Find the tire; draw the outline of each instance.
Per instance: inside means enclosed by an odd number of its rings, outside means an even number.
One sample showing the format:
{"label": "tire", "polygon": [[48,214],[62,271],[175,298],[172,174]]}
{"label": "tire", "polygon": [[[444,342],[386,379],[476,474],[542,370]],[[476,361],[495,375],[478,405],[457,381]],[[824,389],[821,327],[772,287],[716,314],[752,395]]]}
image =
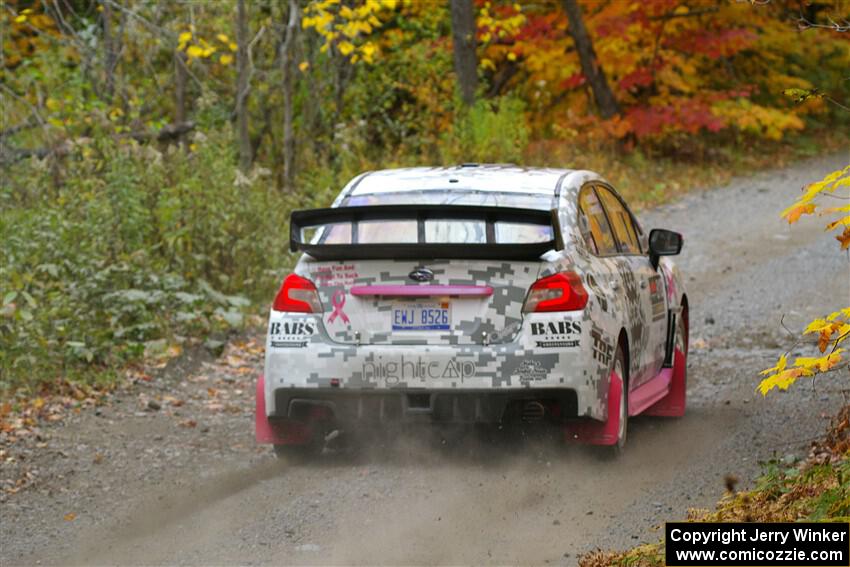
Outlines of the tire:
{"label": "tire", "polygon": [[625,361],[625,354],[622,345],[618,344],[617,350],[615,356],[612,372],[616,372],[622,382],[620,401],[620,416],[617,442],[611,446],[612,451],[615,456],[620,455],[624,450],[627,438],[628,428],[628,371]]}
{"label": "tire", "polygon": [[674,347],[679,349],[683,354],[688,355],[688,331],[685,318],[686,316],[683,311],[683,314],[677,318],[677,326]]}

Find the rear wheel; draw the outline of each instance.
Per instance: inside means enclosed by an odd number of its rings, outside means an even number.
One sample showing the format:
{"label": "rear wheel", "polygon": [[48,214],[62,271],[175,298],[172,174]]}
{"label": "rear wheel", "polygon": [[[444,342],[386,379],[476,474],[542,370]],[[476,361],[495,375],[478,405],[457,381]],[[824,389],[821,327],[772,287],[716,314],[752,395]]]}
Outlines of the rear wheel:
{"label": "rear wheel", "polygon": [[627,438],[628,426],[628,388],[627,371],[625,361],[625,354],[622,346],[618,345],[615,357],[613,372],[620,378],[621,382],[619,408],[619,418],[617,436],[617,441],[612,447],[613,453],[618,454],[623,452]]}

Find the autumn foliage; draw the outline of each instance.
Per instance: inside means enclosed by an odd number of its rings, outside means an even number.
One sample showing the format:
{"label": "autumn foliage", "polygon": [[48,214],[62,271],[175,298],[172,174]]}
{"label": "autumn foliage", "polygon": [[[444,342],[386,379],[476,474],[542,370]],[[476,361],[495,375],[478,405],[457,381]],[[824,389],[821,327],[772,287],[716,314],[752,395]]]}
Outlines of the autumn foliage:
{"label": "autumn foliage", "polygon": [[[614,140],[667,152],[692,151],[698,134],[703,144],[748,139],[777,140],[806,128],[808,119],[827,120],[834,109],[819,95],[797,105],[781,93],[788,91],[829,93],[832,100],[846,100],[850,87],[840,77],[850,63],[848,34],[799,29],[799,21],[818,22],[841,13],[842,0],[804,4],[788,1],[762,3],[664,0],[640,2],[582,2],[582,11],[601,67],[621,109],[611,120],[598,119],[559,1],[521,3],[475,0],[481,98],[498,102],[503,96],[521,100],[531,139],[555,139],[567,142]],[[175,68],[169,59],[174,52],[185,54],[188,73],[187,114],[203,112],[204,103],[224,106],[234,95],[233,69],[236,51],[230,2],[199,4],[191,10],[179,4],[129,3],[125,11],[91,0],[61,9],[54,3],[11,1],[0,15],[4,24],[3,63],[7,76],[8,118],[27,115],[29,103],[64,137],[86,132],[85,116],[62,95],[75,85],[55,81],[69,77],[52,69],[58,64],[91,80],[94,98],[118,128],[133,124],[161,124],[171,119]],[[306,4],[300,19],[297,113],[299,131],[316,142],[299,145],[300,161],[307,163],[327,152],[336,128],[361,124],[357,137],[367,141],[369,159],[388,152],[398,160],[412,151],[440,157],[439,143],[452,131],[456,116],[448,3],[389,0],[319,0]],[[251,96],[249,101],[256,162],[274,167],[278,140],[266,118],[279,122],[277,82],[280,32],[286,19],[285,3],[249,2]],[[120,75],[119,99],[106,100],[99,88],[112,74]],[[110,47],[97,32],[110,17]],[[87,41],[84,26],[94,26],[95,37]],[[106,68],[101,64],[108,55],[117,59]]]}

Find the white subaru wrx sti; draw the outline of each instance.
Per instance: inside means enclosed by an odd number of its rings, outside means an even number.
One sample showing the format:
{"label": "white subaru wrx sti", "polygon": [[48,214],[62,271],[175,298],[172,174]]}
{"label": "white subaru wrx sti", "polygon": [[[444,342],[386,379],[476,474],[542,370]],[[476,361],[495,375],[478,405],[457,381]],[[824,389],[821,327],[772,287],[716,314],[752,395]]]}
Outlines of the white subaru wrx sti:
{"label": "white subaru wrx sti", "polygon": [[349,183],[329,209],[295,211],[291,217],[291,249],[303,253],[292,274],[285,278],[270,311],[264,374],[257,383],[256,440],[274,445],[278,451],[321,443],[330,425],[345,430],[391,422],[502,423],[513,421],[549,421],[562,429],[566,440],[623,447],[628,417],[640,414],[679,416],[685,412],[688,302],[680,274],[667,256],[680,253],[683,238],[677,233],[657,228],[646,234],[623,200],[603,177],[588,171],[468,164],[449,168],[410,168],[363,173]]}

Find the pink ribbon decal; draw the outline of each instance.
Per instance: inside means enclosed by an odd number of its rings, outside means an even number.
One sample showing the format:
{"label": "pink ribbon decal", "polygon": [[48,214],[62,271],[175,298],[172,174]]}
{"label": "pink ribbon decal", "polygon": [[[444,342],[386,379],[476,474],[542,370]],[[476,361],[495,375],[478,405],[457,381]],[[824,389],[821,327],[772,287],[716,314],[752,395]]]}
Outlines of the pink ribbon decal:
{"label": "pink ribbon decal", "polygon": [[346,295],[344,290],[337,290],[332,297],[333,311],[327,322],[332,324],[339,315],[343,322],[347,324],[350,322],[349,319],[343,310],[346,300]]}

